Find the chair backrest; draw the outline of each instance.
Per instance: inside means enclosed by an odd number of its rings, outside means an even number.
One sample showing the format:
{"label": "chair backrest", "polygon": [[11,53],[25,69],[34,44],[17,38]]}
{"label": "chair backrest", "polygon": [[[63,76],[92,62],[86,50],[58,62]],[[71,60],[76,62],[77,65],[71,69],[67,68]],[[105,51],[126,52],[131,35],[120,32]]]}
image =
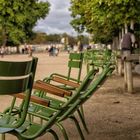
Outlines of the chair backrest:
{"label": "chair backrest", "polygon": [[[9,127],[19,127],[22,123],[23,125],[24,121],[26,118],[31,93],[34,79],[37,63],[38,59],[36,58],[29,58],[31,59],[21,60],[16,61],[6,60],[0,60],[0,95],[13,95],[20,93],[25,93],[25,95],[26,95],[22,104],[20,107],[20,111],[19,116],[20,117],[16,118],[16,122],[12,123],[10,122],[12,121],[8,121],[6,125],[5,123],[4,126]],[[13,100],[11,105],[6,113],[9,117],[10,118],[11,113],[14,108],[14,104],[15,104],[16,99],[14,96],[14,100]]]}
{"label": "chair backrest", "polygon": [[77,69],[78,73],[77,71],[77,78],[75,77],[76,78],[78,83],[80,82],[81,73],[83,60],[83,53],[70,53],[69,58],[68,65],[69,69],[68,70],[68,81],[70,77],[71,79],[72,77],[72,69]]}

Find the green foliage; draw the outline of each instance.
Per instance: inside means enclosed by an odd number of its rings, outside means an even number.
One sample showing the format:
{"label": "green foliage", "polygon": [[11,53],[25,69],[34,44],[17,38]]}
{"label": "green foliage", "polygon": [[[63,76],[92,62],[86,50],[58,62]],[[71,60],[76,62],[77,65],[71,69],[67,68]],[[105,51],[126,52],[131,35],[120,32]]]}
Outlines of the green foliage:
{"label": "green foliage", "polygon": [[9,1],[5,0],[1,0],[0,3],[0,14],[1,12],[0,19],[0,28],[2,28],[2,37],[3,45],[6,45],[7,42],[11,42],[13,44],[17,45],[23,42],[29,38],[32,34],[32,30],[33,28],[36,24],[37,20],[41,18],[45,18],[46,14],[48,14],[49,10],[49,6],[50,6],[48,2],[41,2],[38,0],[11,0]]}
{"label": "green foliage", "polygon": [[65,33],[61,34],[51,34],[47,35],[46,33],[41,33],[37,32],[33,34],[32,38],[29,39],[27,43],[32,44],[46,44],[53,43],[51,44],[57,43],[61,43],[61,39],[63,38],[67,38],[68,40],[68,42],[66,42],[70,45],[74,45],[77,44],[78,41],[81,41],[82,44],[88,44],[89,41],[87,36],[82,35],[74,36],[69,35]]}
{"label": "green foliage", "polygon": [[54,43],[60,43],[61,37],[61,35],[57,34],[52,34],[48,35],[44,33],[34,33],[34,35],[32,39],[28,41],[30,42],[28,43],[35,44],[39,44]]}
{"label": "green foliage", "polygon": [[123,27],[125,23],[130,23],[130,20],[134,20],[135,22],[139,22],[140,20],[140,13],[139,15],[140,7],[140,1],[138,0],[91,0],[71,0],[71,6],[70,11],[71,9],[73,19],[71,22],[72,26],[79,32],[87,31],[89,33],[94,35],[94,41],[106,43],[110,42],[113,38],[113,37],[118,35],[118,31]]}

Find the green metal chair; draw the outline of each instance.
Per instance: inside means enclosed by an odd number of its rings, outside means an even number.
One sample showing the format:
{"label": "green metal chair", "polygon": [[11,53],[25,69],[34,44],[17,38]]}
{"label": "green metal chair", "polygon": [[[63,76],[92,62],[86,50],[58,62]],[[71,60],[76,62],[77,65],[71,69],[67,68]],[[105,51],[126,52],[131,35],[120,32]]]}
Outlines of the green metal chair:
{"label": "green metal chair", "polygon": [[[14,109],[14,103],[16,100],[15,96],[14,99],[13,98],[12,103],[7,112],[0,113],[0,132],[2,135],[4,140],[4,134],[6,133],[10,133],[15,129],[21,126],[24,122],[25,121],[28,109],[33,83],[35,71],[36,70],[37,58],[25,60],[26,61],[16,61],[6,60],[4,57],[1,61],[0,59],[0,95],[8,95],[12,96],[16,95],[20,93],[24,93],[26,95],[23,102],[22,103],[19,107],[18,111]],[[14,115],[13,117],[13,113],[16,113],[15,117]]]}
{"label": "green metal chair", "polygon": [[[74,90],[79,87],[79,86],[81,82],[81,75],[83,60],[83,53],[71,53],[69,54],[68,69],[68,75],[66,76],[62,74],[54,73],[53,73],[48,77],[44,78],[42,83],[43,85],[43,82],[50,83],[54,84],[60,87],[61,88],[68,90]],[[47,100],[51,100],[51,97],[48,96],[47,92],[42,91],[38,90],[35,90],[33,94],[34,94],[40,97],[47,99]],[[54,104],[59,103],[59,100],[54,100],[53,98],[53,102]],[[82,105],[81,107],[81,112],[84,117],[84,111]],[[65,94],[64,93],[64,97],[68,99],[70,97]],[[73,70],[75,74],[73,76]],[[37,108],[39,107],[34,106]],[[88,130],[87,131],[88,133]]]}
{"label": "green metal chair", "polygon": [[[83,53],[71,53],[69,54],[68,69],[68,74],[67,76],[62,74],[56,73],[52,73],[50,76],[43,79],[44,82],[50,82],[54,81],[60,83],[61,85],[62,83],[61,88],[72,90],[78,87],[76,86],[75,88],[76,83],[80,83],[81,74],[83,61]],[[73,75],[73,71],[76,70],[77,74],[77,76],[75,75]],[[74,84],[70,85],[68,83],[70,81],[74,82]],[[64,81],[68,81],[68,82],[64,82]]]}
{"label": "green metal chair", "polygon": [[[42,124],[38,124],[33,122],[27,121],[19,128],[15,130],[15,135],[16,135],[21,139],[33,139],[42,135],[49,131],[52,127],[54,125],[58,125],[61,129],[64,135],[65,139],[68,139],[68,137],[64,128],[61,123],[63,121],[67,119],[67,118],[71,118],[75,123],[82,140],[84,140],[85,139],[80,127],[79,123],[74,114],[75,112],[76,111],[80,109],[78,108],[86,102],[94,93],[101,85],[108,75],[109,72],[109,74],[115,69],[109,66],[111,65],[107,65],[103,70],[102,73],[97,76],[95,77],[97,78],[93,78],[95,74],[94,70],[91,70],[87,75],[77,90],[75,90],[75,93],[71,95],[71,96],[67,102],[62,102],[59,105],[55,106],[50,103],[53,101],[49,101],[48,107],[40,106],[38,109],[38,110],[29,107],[28,113],[32,115],[40,118],[44,120],[44,123]],[[39,105],[37,104],[36,104],[37,106]]]}

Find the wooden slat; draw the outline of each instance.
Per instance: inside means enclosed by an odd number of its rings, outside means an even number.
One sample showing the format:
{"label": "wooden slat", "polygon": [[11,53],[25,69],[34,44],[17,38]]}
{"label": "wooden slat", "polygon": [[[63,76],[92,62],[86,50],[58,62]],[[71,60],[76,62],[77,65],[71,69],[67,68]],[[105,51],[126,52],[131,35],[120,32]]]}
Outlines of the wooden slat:
{"label": "wooden slat", "polygon": [[81,85],[79,84],[68,80],[55,76],[54,76],[52,80],[58,82],[72,87],[77,88]]}
{"label": "wooden slat", "polygon": [[47,92],[63,97],[64,95],[71,96],[72,94],[72,92],[70,91],[65,90],[51,84],[43,82],[44,81],[39,80],[35,82],[34,87],[35,89],[42,90],[46,92]]}
{"label": "wooden slat", "polygon": [[[46,106],[48,107],[49,105],[49,101],[46,100],[36,96],[31,95],[30,101],[41,105]],[[12,95],[18,98],[23,99],[24,99],[26,95],[22,93],[17,93],[19,94],[14,94]]]}
{"label": "wooden slat", "polygon": [[51,87],[47,86],[48,85],[45,86],[38,83],[35,83],[33,87],[35,89],[43,91],[49,93],[59,96],[64,97],[64,94],[57,91]]}
{"label": "wooden slat", "polygon": [[72,95],[72,91],[65,90],[61,88],[51,84],[44,82],[40,80],[38,80],[37,83],[39,83],[45,87],[46,87],[46,86],[50,88],[56,92],[62,94],[63,94],[64,97],[64,95],[71,96]]}

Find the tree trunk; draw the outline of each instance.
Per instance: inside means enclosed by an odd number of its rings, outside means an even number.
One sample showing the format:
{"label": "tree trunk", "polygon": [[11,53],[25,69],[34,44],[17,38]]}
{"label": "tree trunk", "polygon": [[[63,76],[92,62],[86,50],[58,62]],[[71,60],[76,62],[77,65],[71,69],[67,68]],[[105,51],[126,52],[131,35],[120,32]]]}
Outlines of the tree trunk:
{"label": "tree trunk", "polygon": [[120,30],[119,35],[119,44],[118,48],[120,51],[121,47],[121,43],[122,37],[122,32]]}
{"label": "tree trunk", "polygon": [[133,31],[134,29],[134,20],[131,20],[130,23],[130,27]]}
{"label": "tree trunk", "polygon": [[19,46],[16,46],[17,50],[17,53],[20,53]]}
{"label": "tree trunk", "polygon": [[124,28],[122,28],[122,37],[121,35],[122,39],[125,33]]}
{"label": "tree trunk", "polygon": [[5,49],[7,43],[7,39],[6,30],[3,26],[2,33],[2,45]]}
{"label": "tree trunk", "polygon": [[112,49],[114,50],[118,49],[119,43],[118,37],[114,37],[113,40]]}
{"label": "tree trunk", "polygon": [[125,33],[129,32],[128,31],[128,26],[126,22],[124,25],[125,29]]}

